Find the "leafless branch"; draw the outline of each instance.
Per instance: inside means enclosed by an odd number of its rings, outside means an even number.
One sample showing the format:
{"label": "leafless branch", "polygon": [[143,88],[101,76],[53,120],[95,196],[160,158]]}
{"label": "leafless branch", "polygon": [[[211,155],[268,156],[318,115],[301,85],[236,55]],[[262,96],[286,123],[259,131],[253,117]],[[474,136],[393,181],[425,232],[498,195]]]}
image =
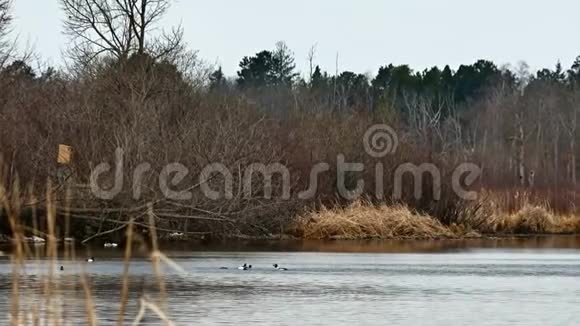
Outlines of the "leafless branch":
{"label": "leafless branch", "polygon": [[100,57],[107,56],[120,60],[129,58],[132,54],[148,54],[155,58],[165,59],[184,49],[182,36],[183,32],[180,26],[169,33],[156,33],[161,36],[155,36],[156,25],[166,13],[170,4],[170,0],[59,0],[65,14],[65,33],[74,41],[69,53],[74,59],[91,62]]}

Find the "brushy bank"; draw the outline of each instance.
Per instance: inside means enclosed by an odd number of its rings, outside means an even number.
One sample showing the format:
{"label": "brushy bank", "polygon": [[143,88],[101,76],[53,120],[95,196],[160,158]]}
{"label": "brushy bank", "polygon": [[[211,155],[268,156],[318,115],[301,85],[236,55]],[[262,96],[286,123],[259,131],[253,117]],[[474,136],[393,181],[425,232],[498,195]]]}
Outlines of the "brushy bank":
{"label": "brushy bank", "polygon": [[[145,232],[149,205],[160,231],[164,234],[183,233],[185,237],[264,237],[292,233],[306,208],[323,215],[333,211],[340,212],[353,203],[340,195],[339,179],[350,190],[362,181],[366,185],[360,197],[370,202],[372,207],[397,207],[382,213],[363,209],[359,214],[346,210],[346,220],[362,226],[365,216],[381,225],[377,228],[363,227],[352,233],[359,236],[409,236],[424,229],[439,236],[461,227],[481,234],[543,232],[565,232],[573,229],[575,218],[580,202],[577,197],[577,121],[580,90],[574,79],[554,81],[541,74],[531,80],[519,80],[509,71],[501,71],[488,62],[477,62],[475,70],[487,66],[495,77],[482,79],[468,97],[456,100],[456,91],[472,83],[462,79],[463,73],[452,72],[459,79],[442,88],[443,78],[437,74],[430,77],[438,87],[427,87],[421,83],[401,89],[389,76],[397,71],[388,68],[373,80],[346,71],[318,80],[292,79],[282,82],[250,84],[235,82],[191,62],[186,69],[175,61],[159,60],[147,53],[132,54],[117,59],[106,56],[77,71],[35,71],[23,60],[0,68],[0,182],[12,194],[16,183],[22,186],[18,194],[26,226],[32,227],[32,210],[46,211],[46,179],[51,181],[58,203],[57,216],[69,215],[74,236],[85,241],[121,238],[130,220]],[[488,192],[476,203],[463,202],[454,192],[453,173],[464,162],[481,167],[481,177],[466,188]],[[160,188],[159,178],[166,167],[181,163],[190,173],[171,185],[173,191],[188,193],[185,200],[170,199]],[[415,193],[417,176],[404,175],[401,189],[395,189],[398,168],[407,164],[436,166],[441,178],[422,177],[420,197]],[[309,188],[314,166],[326,162],[331,168],[318,176],[316,193],[308,199],[299,199],[299,194]],[[364,165],[364,169],[338,177],[337,158]],[[104,189],[113,189],[120,180],[119,193],[108,199],[99,199],[88,188],[92,182]],[[217,164],[227,170],[231,182],[216,172],[202,184],[199,177],[206,167]],[[428,217],[440,223],[411,222],[408,230],[399,229],[400,215]],[[288,170],[268,176],[250,170],[255,165],[284,167]],[[395,133],[369,139],[367,132],[376,125],[388,125]],[[60,144],[73,148],[70,163],[58,164],[57,153]],[[102,164],[110,164],[111,170],[92,181],[91,174]],[[204,184],[218,195],[210,199],[202,189]],[[0,224],[0,232],[11,234],[9,222]],[[407,74],[426,77],[427,72],[415,74],[406,67]],[[281,198],[290,185],[290,199]],[[330,236],[349,236],[335,230]],[[116,150],[122,150],[122,158],[116,157]],[[312,231],[321,238],[326,232]]]}
{"label": "brushy bank", "polygon": [[[45,239],[50,232],[46,216],[50,209],[54,210],[55,233],[59,242],[69,237],[83,244],[110,241],[124,243],[127,228],[131,223],[135,233],[145,239],[150,239],[150,216],[156,224],[156,237],[162,240],[181,241],[205,239],[278,239],[282,238],[351,240],[360,239],[452,239],[486,237],[498,237],[518,235],[580,234],[580,216],[572,211],[557,211],[551,207],[546,195],[527,192],[497,192],[481,191],[479,200],[452,202],[447,215],[434,215],[427,210],[422,210],[404,203],[390,203],[359,200],[344,204],[339,202],[329,205],[314,205],[306,209],[296,204],[292,210],[281,211],[270,219],[263,211],[251,212],[244,216],[243,211],[236,214],[215,212],[166,200],[160,200],[133,207],[92,206],[90,201],[75,200],[70,190],[64,191],[66,198],[58,199],[59,190],[49,191],[43,199],[32,196],[29,191],[20,192],[18,184],[13,184],[11,193],[0,185],[2,204],[0,208],[2,239],[13,242],[14,226],[20,224],[24,238],[39,237]],[[47,205],[51,199],[54,203],[52,208]],[[266,212],[279,211],[271,207]],[[440,201],[433,205],[442,205]]]}
{"label": "brushy bank", "polygon": [[[166,234],[180,232],[190,237],[264,237],[289,233],[305,210],[310,208],[323,214],[349,206],[351,202],[338,195],[336,158],[341,155],[349,162],[364,164],[364,171],[344,175],[344,184],[352,190],[362,180],[366,187],[360,196],[378,207],[407,207],[414,215],[431,217],[448,229],[454,225],[483,234],[530,232],[554,232],[551,221],[519,230],[517,225],[530,223],[527,216],[514,217],[525,206],[542,207],[553,216],[575,216],[580,202],[576,196],[575,161],[570,148],[576,142],[564,143],[565,135],[535,135],[535,128],[528,131],[525,145],[504,139],[518,139],[520,127],[548,119],[542,111],[528,110],[536,106],[535,98],[520,98],[520,93],[494,93],[466,108],[437,108],[410,100],[403,109],[387,106],[375,109],[337,109],[337,103],[328,100],[332,94],[318,94],[308,89],[272,88],[249,91],[229,88],[213,90],[198,88],[175,73],[165,72],[165,67],[135,59],[121,68],[103,63],[95,74],[81,78],[57,75],[42,80],[28,76],[0,77],[0,162],[0,181],[10,194],[16,182],[22,185],[19,196],[25,215],[34,208],[45,212],[46,180],[50,180],[59,203],[58,215],[70,214],[74,237],[84,240],[119,238],[130,219],[134,219],[136,227],[146,229],[147,206],[150,202],[159,228]],[[416,199],[413,175],[403,177],[400,201],[387,200],[393,194],[397,168],[409,162],[418,166],[425,163],[436,165],[441,175],[440,200],[435,200],[432,178],[423,177],[421,199]],[[482,176],[469,187],[483,193],[481,201],[467,204],[453,193],[452,175],[456,167],[467,161],[483,168]],[[378,124],[387,124],[397,132],[398,145],[394,154],[378,158],[369,155],[364,145],[367,129]],[[173,187],[173,191],[186,191],[191,194],[187,200],[169,200],[159,187],[159,177],[166,166],[175,163],[182,164],[191,172]],[[103,163],[112,165],[112,170],[98,177],[97,184],[104,189],[112,189],[117,179],[114,168],[120,165],[123,183],[118,195],[109,200],[97,199],[88,187],[95,167]],[[265,177],[259,173],[246,174],[253,164],[284,165],[289,173],[290,199],[281,199],[285,187],[282,173],[273,174],[270,187],[265,187]],[[200,188],[200,173],[209,165],[218,163],[229,171],[233,181],[229,184],[217,173],[205,184],[219,195],[217,199],[209,199]],[[298,199],[298,194],[309,187],[313,167],[320,163],[329,163],[330,170],[319,175],[316,195],[306,200]],[[57,163],[58,144],[70,145],[73,149],[71,163],[63,167]],[[387,236],[394,232],[363,228],[355,233]],[[135,188],[135,172],[145,164],[149,167]],[[569,119],[568,111],[554,113],[560,123]],[[116,149],[123,149],[122,165],[116,163]],[[135,94],[135,83],[148,85],[140,94]],[[375,168],[381,163],[383,170],[382,180],[377,177]],[[375,190],[381,185],[384,199],[377,199]],[[0,229],[5,234],[12,233],[7,222]],[[556,144],[547,143],[547,138],[563,140]],[[552,88],[536,90],[539,97]],[[231,198],[224,197],[227,190],[234,190]],[[506,122],[501,124],[494,120],[499,116]],[[379,213],[363,211],[374,218]],[[249,196],[242,190],[249,184]],[[514,120],[525,109],[526,115]],[[508,222],[517,219],[527,222]]]}

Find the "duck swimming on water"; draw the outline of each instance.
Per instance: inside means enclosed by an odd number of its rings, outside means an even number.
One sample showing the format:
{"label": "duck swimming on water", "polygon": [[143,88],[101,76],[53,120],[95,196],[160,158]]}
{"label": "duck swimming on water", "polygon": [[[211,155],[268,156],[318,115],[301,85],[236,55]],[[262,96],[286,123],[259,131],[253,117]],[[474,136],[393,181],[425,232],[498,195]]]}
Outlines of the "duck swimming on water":
{"label": "duck swimming on water", "polygon": [[283,268],[281,267],[277,264],[273,264],[273,267],[277,270],[284,271],[288,271],[288,269],[287,268]]}
{"label": "duck swimming on water", "polygon": [[247,263],[242,264],[244,265],[238,267],[238,270],[246,270],[251,269],[251,265],[248,266]]}

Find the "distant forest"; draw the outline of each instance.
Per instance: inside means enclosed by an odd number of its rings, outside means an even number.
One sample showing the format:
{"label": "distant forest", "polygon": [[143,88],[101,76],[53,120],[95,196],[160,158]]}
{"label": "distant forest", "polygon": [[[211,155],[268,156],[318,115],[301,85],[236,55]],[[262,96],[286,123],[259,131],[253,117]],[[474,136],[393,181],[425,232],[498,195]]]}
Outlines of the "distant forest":
{"label": "distant forest", "polygon": [[[312,166],[319,162],[335,162],[338,154],[373,168],[377,160],[366,155],[362,142],[365,131],[374,124],[385,123],[397,130],[401,143],[396,154],[380,160],[385,165],[385,180],[393,180],[393,171],[402,162],[434,162],[447,174],[461,162],[475,162],[484,170],[477,187],[512,197],[526,191],[562,213],[576,210],[578,138],[577,125],[580,108],[580,56],[571,67],[554,66],[533,73],[523,62],[512,68],[484,60],[455,68],[448,66],[417,71],[406,65],[384,64],[374,76],[347,71],[323,72],[316,63],[315,49],[311,50],[309,72],[298,72],[292,50],[282,41],[265,50],[240,59],[237,76],[226,77],[221,68],[203,62],[184,40],[182,27],[164,30],[158,25],[172,2],[167,0],[60,0],[64,19],[64,31],[71,41],[64,49],[67,64],[59,69],[38,66],[42,54],[22,53],[11,37],[11,0],[0,0],[0,149],[6,167],[0,175],[4,184],[12,184],[18,175],[22,185],[33,184],[40,188],[51,177],[58,187],[73,179],[76,185],[88,184],[91,170],[98,163],[114,161],[115,148],[124,148],[125,180],[131,180],[134,167],[148,161],[156,172],[171,162],[181,162],[192,171],[182,186],[197,184],[197,177],[205,165],[220,162],[234,172],[236,190],[244,167],[254,163],[283,163],[291,172],[293,189],[306,190]],[[86,208],[139,207],[153,200],[168,227],[236,233],[272,232],[284,226],[306,207],[347,204],[337,195],[336,174],[328,173],[321,182],[316,198],[309,201],[269,199],[257,187],[251,200],[237,194],[233,199],[209,200],[196,190],[188,206],[160,201],[156,178],[151,174],[140,198],[133,198],[130,182],[125,183],[126,193],[111,201],[95,200],[78,188],[77,206]],[[446,184],[442,200],[435,202],[430,193],[417,200],[411,182],[400,202],[450,223],[461,202],[451,192]],[[64,181],[57,172],[56,151],[60,143],[74,148],[71,170]],[[349,178],[351,185],[364,178],[369,189],[363,196],[374,202],[390,202],[390,197],[374,199],[374,168]],[[223,191],[224,185],[218,178],[209,185],[216,191]],[[385,193],[392,193],[392,184],[384,182]],[[274,193],[281,191],[279,180],[274,181]],[[207,219],[170,218],[196,215]]]}

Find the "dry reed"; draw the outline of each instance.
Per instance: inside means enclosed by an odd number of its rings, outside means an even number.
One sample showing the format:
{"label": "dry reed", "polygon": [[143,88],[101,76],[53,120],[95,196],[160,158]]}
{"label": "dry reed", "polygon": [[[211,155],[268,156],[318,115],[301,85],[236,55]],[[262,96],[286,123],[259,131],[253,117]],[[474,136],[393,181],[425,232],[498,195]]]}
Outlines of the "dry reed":
{"label": "dry reed", "polygon": [[323,207],[318,210],[309,211],[298,218],[292,229],[293,234],[298,237],[306,239],[430,239],[481,237],[482,234],[495,236],[508,235],[572,234],[580,232],[580,216],[573,214],[558,214],[551,209],[546,202],[533,204],[528,200],[529,196],[524,194],[515,207],[515,211],[509,212],[502,205],[506,202],[498,202],[489,197],[482,198],[480,202],[470,202],[460,206],[454,214],[461,217],[457,221],[448,225],[444,225],[435,217],[415,212],[405,205],[376,205],[366,202],[356,202],[345,208],[329,208]]}
{"label": "dry reed", "polygon": [[382,239],[401,238],[451,238],[455,235],[437,220],[431,217],[414,212],[402,205],[394,206],[383,205],[377,206],[362,202],[356,202],[345,208],[323,208],[318,211],[312,211],[299,218],[295,228],[296,232],[306,239],[359,239],[378,238]]}
{"label": "dry reed", "polygon": [[572,234],[580,231],[580,216],[573,211],[563,211],[559,212],[552,208],[552,203],[548,200],[548,196],[543,197],[526,191],[515,191],[513,192],[487,192],[481,197],[480,201],[474,204],[480,208],[468,221],[470,223],[481,232],[487,234],[514,234],[527,235],[550,234]]}

